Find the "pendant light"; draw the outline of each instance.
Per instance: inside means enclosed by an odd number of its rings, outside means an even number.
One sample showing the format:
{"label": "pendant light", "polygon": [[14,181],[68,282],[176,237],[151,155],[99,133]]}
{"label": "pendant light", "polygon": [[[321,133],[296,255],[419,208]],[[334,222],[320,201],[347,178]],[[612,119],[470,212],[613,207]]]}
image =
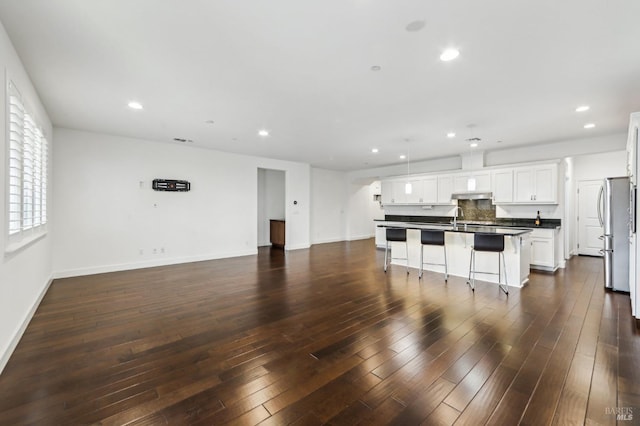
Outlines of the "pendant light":
{"label": "pendant light", "polygon": [[471,143],[470,144],[470,154],[471,172],[469,177],[467,181],[467,190],[470,191],[476,191],[476,180],[473,173],[473,147],[478,145],[474,142],[473,142]]}
{"label": "pendant light", "polygon": [[470,171],[470,175],[467,180],[467,191],[476,191],[477,187],[477,183],[476,179],[474,175],[473,150],[477,147],[480,140],[480,138],[474,137],[472,136],[473,130],[476,126],[474,124],[470,124],[467,126],[470,132],[471,137],[466,141],[469,142],[469,157]]}
{"label": "pendant light", "polygon": [[407,145],[407,180],[405,186],[405,194],[410,195],[412,192],[412,185],[409,179],[410,177],[410,164],[409,143],[409,139],[406,139]]}

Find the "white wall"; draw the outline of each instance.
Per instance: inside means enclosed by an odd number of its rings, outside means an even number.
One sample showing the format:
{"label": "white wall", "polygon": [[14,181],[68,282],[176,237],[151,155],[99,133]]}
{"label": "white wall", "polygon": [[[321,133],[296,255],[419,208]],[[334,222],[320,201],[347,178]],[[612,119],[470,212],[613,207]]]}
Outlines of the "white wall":
{"label": "white wall", "polygon": [[[394,165],[358,170],[347,173],[347,178],[349,182],[367,184],[375,180],[386,177],[407,175],[407,167],[406,162]],[[462,156],[449,157],[436,159],[412,162],[411,165],[411,174],[435,172],[456,170],[460,170],[462,166]]]}
{"label": "white wall", "polygon": [[622,150],[591,155],[574,156],[574,177],[575,181],[586,180],[603,179],[609,177],[626,176],[627,155],[626,150]]}
{"label": "white wall", "polygon": [[573,214],[567,217],[571,220],[571,232],[567,237],[571,252],[573,254],[577,253],[578,236],[577,231],[578,224],[577,219],[578,206],[577,205],[577,189],[581,181],[590,180],[602,180],[607,177],[627,176],[627,154],[626,148],[622,150],[589,155],[573,156],[573,178],[571,184],[571,193],[566,202],[570,204]]}
{"label": "white wall", "polygon": [[347,240],[354,240],[375,237],[375,232],[374,219],[384,219],[384,211],[381,207],[379,202],[374,200],[374,194],[379,192],[380,185],[379,182],[364,183],[354,183],[352,182],[348,184],[348,204],[347,229]]}
{"label": "white wall", "polygon": [[276,170],[280,170],[285,172],[285,198],[286,242],[285,249],[290,250],[310,248],[310,206],[311,169],[310,165],[305,163],[301,163],[258,157],[241,156],[246,161],[260,168]]}
{"label": "white wall", "polygon": [[[620,133],[611,135],[569,140],[537,145],[529,145],[503,149],[482,151],[485,167],[552,160],[558,160],[568,157],[617,151],[626,149],[627,133]],[[472,160],[465,158],[468,154],[437,159],[411,162],[411,174],[435,172],[459,171],[463,169],[463,161]],[[394,165],[359,170],[348,173],[348,178],[351,182],[369,179],[377,179],[394,176],[400,176],[406,174],[406,163],[399,163]],[[474,164],[480,158],[476,155],[473,159]]]}
{"label": "white wall", "polygon": [[346,239],[347,216],[348,204],[346,173],[316,168],[311,168],[311,240],[312,244],[342,241]]}
{"label": "white wall", "polygon": [[270,245],[270,220],[275,219],[284,220],[285,216],[285,183],[286,173],[279,170],[269,170],[260,168],[258,171],[258,246],[265,246]]}
{"label": "white wall", "polygon": [[526,146],[485,152],[485,165],[486,167],[523,162],[528,162],[550,160],[558,160],[567,157],[603,153],[625,149],[627,137],[626,133],[619,134],[562,141],[534,146]]}
{"label": "white wall", "polygon": [[[0,301],[0,373],[23,333],[50,281],[52,268],[51,259],[51,237],[50,233],[35,242],[12,253],[5,253],[8,244],[6,230],[7,221],[5,209],[7,164],[5,144],[0,151],[0,186],[2,193],[1,201],[3,206],[0,210],[0,223],[2,227],[0,234]],[[50,120],[28,76],[3,27],[0,23],[0,68],[6,72],[6,79],[12,80],[20,91],[23,99],[42,126],[49,145],[50,156],[54,149]],[[5,79],[3,86],[0,107],[0,127],[3,140],[6,140],[6,93],[7,83]],[[51,192],[54,188],[50,178],[48,205],[53,206]],[[49,208],[49,230],[56,219]]]}
{"label": "white wall", "polygon": [[[57,218],[54,239],[54,270],[57,277],[78,275],[184,262],[253,254],[257,249],[257,175],[259,166],[287,171],[287,197],[300,197],[300,204],[286,208],[288,248],[309,247],[309,208],[308,195],[309,169],[307,165],[224,153],[205,149],[56,128],[55,135],[57,152],[54,158],[55,214]],[[188,192],[160,192],[151,190],[151,181],[155,178],[182,179],[191,181],[192,189]]]}

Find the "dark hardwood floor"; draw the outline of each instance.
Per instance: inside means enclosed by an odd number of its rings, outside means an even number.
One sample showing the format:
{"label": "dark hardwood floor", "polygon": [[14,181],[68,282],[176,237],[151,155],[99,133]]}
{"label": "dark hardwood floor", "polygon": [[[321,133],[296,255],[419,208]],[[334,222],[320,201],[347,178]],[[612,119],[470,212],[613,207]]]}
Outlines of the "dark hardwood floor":
{"label": "dark hardwood floor", "polygon": [[0,424],[209,425],[225,424],[312,425],[394,424],[399,425],[465,424],[472,425],[616,424],[616,414],[631,412],[633,419],[618,424],[637,424],[640,417],[640,335],[630,314],[629,296],[603,291],[602,259],[575,257],[557,274],[532,273],[530,285],[504,295],[495,284],[479,282],[474,294],[460,277],[451,277],[446,285],[441,274],[427,272],[419,282],[416,271],[392,266],[387,274],[382,271],[383,253],[375,250],[373,240],[327,244],[288,253],[266,249],[252,256],[59,280],[55,280],[0,378]]}

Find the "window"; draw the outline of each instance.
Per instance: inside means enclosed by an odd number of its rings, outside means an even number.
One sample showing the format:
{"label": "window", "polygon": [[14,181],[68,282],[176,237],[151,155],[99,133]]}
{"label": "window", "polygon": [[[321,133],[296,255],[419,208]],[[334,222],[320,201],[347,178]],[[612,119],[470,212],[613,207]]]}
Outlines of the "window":
{"label": "window", "polygon": [[37,237],[45,233],[44,226],[47,222],[47,171],[48,143],[33,117],[25,107],[21,97],[13,83],[9,83],[8,122],[8,188],[7,192],[8,212],[8,234],[12,242],[29,242],[32,237]]}

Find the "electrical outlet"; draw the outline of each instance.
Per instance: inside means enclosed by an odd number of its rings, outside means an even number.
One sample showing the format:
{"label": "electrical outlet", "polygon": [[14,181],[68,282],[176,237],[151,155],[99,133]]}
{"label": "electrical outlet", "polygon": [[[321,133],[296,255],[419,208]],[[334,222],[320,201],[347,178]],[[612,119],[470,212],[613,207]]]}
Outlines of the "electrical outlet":
{"label": "electrical outlet", "polygon": [[157,254],[157,248],[153,248],[153,254]]}
{"label": "electrical outlet", "polygon": [[160,250],[161,253],[165,253],[165,248],[163,247],[161,247]]}

